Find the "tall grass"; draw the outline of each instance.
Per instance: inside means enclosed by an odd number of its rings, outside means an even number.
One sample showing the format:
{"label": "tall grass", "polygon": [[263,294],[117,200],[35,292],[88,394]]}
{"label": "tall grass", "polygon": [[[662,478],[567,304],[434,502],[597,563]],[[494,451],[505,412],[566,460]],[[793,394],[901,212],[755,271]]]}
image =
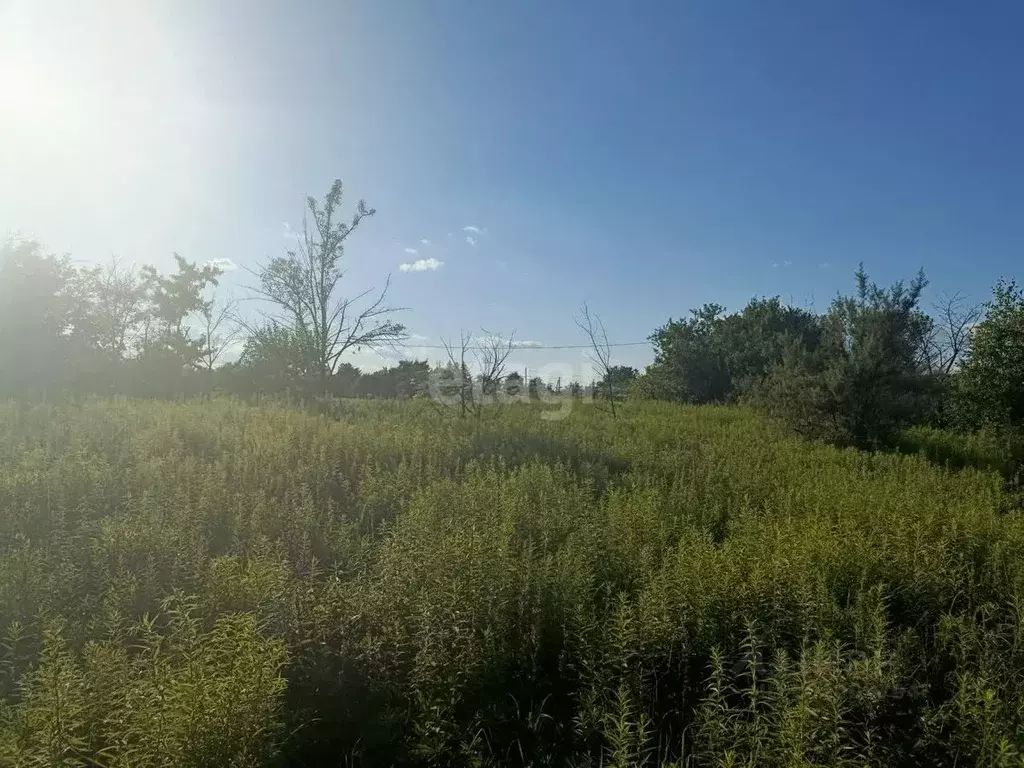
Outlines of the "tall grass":
{"label": "tall grass", "polygon": [[447,418],[422,403],[344,403],[329,415],[217,399],[199,404],[98,400],[75,404],[0,404],[0,761],[18,765],[652,765],[707,766],[1020,765],[1024,748],[1024,523],[998,472],[937,466],[924,456],[844,452],[786,438],[745,410],[646,403],[626,406],[618,420],[583,405],[563,421],[544,421],[533,406],[512,407],[483,422]]}

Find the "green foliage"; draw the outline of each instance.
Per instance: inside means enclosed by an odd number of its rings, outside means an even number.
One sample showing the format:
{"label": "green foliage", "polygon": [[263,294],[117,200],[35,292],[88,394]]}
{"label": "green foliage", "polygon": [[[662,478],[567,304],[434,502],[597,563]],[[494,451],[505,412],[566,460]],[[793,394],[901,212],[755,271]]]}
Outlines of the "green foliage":
{"label": "green foliage", "polygon": [[83,305],[75,271],[68,257],[47,256],[35,242],[13,241],[0,246],[0,392],[22,394],[59,389],[73,382],[76,364],[81,364],[83,346],[79,342]]}
{"label": "green foliage", "polygon": [[428,391],[431,368],[428,361],[401,360],[396,366],[390,367],[386,366],[374,372],[359,376],[357,381],[353,381],[354,394],[390,398],[410,398],[426,395]]}
{"label": "green foliage", "polygon": [[598,389],[604,392],[609,392],[612,396],[617,398],[624,397],[629,390],[634,380],[638,377],[639,373],[636,369],[630,366],[622,365],[616,365],[611,367],[597,384]]}
{"label": "green foliage", "polygon": [[781,362],[787,346],[794,342],[815,348],[820,334],[819,319],[809,312],[782,304],[778,296],[770,299],[753,299],[741,312],[726,314],[723,305],[708,304],[692,312],[692,317],[679,321],[671,320],[650,337],[656,352],[655,361],[643,376],[645,380],[635,392],[640,396],[697,403],[727,402],[755,390],[774,365]]}
{"label": "green foliage", "polygon": [[198,267],[175,254],[177,271],[165,276],[148,266],[138,272],[122,269],[116,263],[104,268],[74,268],[69,258],[46,255],[38,244],[30,242],[9,242],[0,249],[0,393],[7,395],[52,397],[67,393],[108,392],[170,396],[187,393],[199,383],[188,378],[198,366],[203,344],[188,323],[204,309],[203,291],[216,283],[219,272],[210,266]]}
{"label": "green foliage", "polygon": [[251,614],[226,614],[217,618],[209,630],[203,631],[188,602],[168,599],[163,615],[142,618],[130,631],[131,644],[103,639],[89,641],[79,653],[72,650],[59,623],[44,629],[38,663],[21,677],[16,705],[5,709],[0,742],[0,755],[6,764],[21,765],[191,766],[218,765],[253,766],[267,764],[276,753],[281,729],[281,697],[285,684],[280,672],[285,659],[284,643],[262,637]]}
{"label": "green foliage", "polygon": [[543,405],[511,404],[486,421],[447,419],[426,402],[339,401],[330,419],[272,404],[256,407],[217,398],[194,404],[100,400],[71,405],[0,404],[0,741],[0,763],[19,765],[391,765],[1011,765],[1024,749],[1024,621],[1024,520],[998,472],[939,467],[925,457],[862,453],[796,441],[746,410],[626,402],[616,420],[584,400],[562,421],[542,420]]}
{"label": "green foliage", "polygon": [[986,316],[972,331],[972,348],[966,361],[956,379],[957,401],[962,421],[969,427],[1024,428],[1024,292],[1012,282],[1000,281],[995,288],[993,298],[986,306]]}
{"label": "green foliage", "polygon": [[837,297],[823,320],[819,345],[790,343],[781,361],[755,395],[755,402],[803,435],[843,444],[878,448],[889,444],[902,428],[915,422],[925,408],[928,381],[921,362],[929,327],[927,319],[917,308],[926,281],[922,272],[908,285],[898,282],[886,290],[870,282],[862,267],[856,274],[857,290],[853,297]]}
{"label": "green foliage", "polygon": [[903,431],[898,437],[897,448],[904,453],[917,453],[940,465],[955,469],[971,467],[998,472],[1017,485],[1024,479],[1018,475],[1024,464],[1024,431],[1005,428],[984,428],[976,432],[968,434],[928,427],[915,426]]}

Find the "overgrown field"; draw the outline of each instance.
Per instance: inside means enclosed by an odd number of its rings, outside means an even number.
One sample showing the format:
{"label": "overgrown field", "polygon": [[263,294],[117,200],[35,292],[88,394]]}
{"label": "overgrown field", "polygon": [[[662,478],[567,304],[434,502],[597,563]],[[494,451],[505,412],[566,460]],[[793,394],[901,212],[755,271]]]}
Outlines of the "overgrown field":
{"label": "overgrown field", "polygon": [[0,763],[18,765],[675,765],[710,766],[1020,765],[1024,742],[1024,522],[996,472],[949,471],[915,456],[874,455],[800,443],[739,409],[630,403],[617,419],[584,405],[563,421],[545,421],[534,406],[515,406],[480,422],[436,414],[426,403],[343,403],[332,416],[221,400],[189,404],[98,400],[68,406],[0,404]]}

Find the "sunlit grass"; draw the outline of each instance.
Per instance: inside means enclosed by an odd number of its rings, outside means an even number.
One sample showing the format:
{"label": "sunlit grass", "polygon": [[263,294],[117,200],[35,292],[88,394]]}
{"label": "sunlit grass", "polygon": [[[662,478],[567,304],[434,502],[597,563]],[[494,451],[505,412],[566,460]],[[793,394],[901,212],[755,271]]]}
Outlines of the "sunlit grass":
{"label": "sunlit grass", "polygon": [[541,420],[539,407],[517,406],[465,421],[422,402],[342,402],[325,413],[215,399],[195,404],[98,400],[69,405],[0,406],[0,760],[25,765],[367,764],[590,765],[1018,765],[1024,745],[1024,525],[998,471],[948,469],[917,455],[874,455],[800,443],[742,410],[630,403],[615,420],[593,407],[579,407],[565,420]]}

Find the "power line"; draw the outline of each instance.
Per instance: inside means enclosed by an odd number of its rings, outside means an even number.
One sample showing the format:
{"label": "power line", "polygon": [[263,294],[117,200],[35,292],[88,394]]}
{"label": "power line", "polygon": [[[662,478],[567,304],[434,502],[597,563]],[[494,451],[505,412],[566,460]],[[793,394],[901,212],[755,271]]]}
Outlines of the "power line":
{"label": "power line", "polygon": [[[592,349],[593,345],[589,344],[569,345],[548,345],[518,344],[513,341],[512,346],[515,351],[544,350],[583,349]],[[648,346],[652,343],[648,341],[638,342],[612,343],[601,346],[616,347],[643,346]],[[431,345],[412,343],[406,343],[405,346],[417,349],[434,349],[443,350],[448,348],[443,345]],[[466,348],[478,348],[479,345],[471,345]]]}

